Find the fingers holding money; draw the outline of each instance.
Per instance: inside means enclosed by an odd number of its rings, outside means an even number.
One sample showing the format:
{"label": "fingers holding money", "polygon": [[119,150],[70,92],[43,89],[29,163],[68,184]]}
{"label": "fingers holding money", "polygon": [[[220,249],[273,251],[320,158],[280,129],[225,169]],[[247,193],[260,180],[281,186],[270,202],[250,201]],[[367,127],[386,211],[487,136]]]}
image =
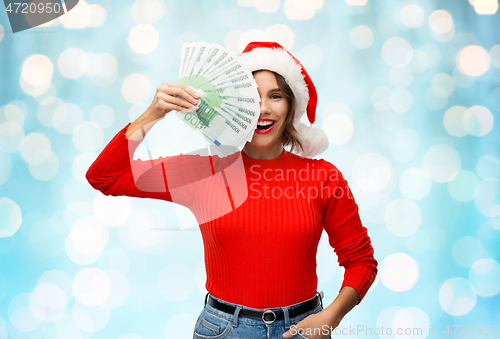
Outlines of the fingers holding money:
{"label": "fingers holding money", "polygon": [[198,99],[200,96],[196,91],[191,88],[181,84],[165,81],[161,84],[163,84],[170,87],[175,87],[183,89],[185,91],[191,95],[194,99]]}
{"label": "fingers holding money", "polygon": [[162,112],[161,115],[164,115],[173,110],[180,111],[185,111],[183,112],[198,110],[198,101],[195,97],[200,97],[194,90],[183,85],[182,85],[165,81],[157,88],[153,103],[156,109]]}
{"label": "fingers holding money", "polygon": [[[164,92],[172,96],[178,97],[195,106],[197,106],[200,95],[193,89],[181,84],[164,81],[160,87],[164,90]],[[194,108],[191,106],[186,106],[186,108]],[[179,105],[179,101],[175,103]],[[180,106],[184,106],[184,104],[180,104]]]}
{"label": "fingers holding money", "polygon": [[[173,110],[180,111],[186,111],[194,109],[194,105],[190,105],[185,101],[179,98],[174,97],[164,94],[166,93],[159,92],[157,95],[157,105],[159,109],[166,112],[167,113]],[[188,106],[190,107],[185,107]]]}

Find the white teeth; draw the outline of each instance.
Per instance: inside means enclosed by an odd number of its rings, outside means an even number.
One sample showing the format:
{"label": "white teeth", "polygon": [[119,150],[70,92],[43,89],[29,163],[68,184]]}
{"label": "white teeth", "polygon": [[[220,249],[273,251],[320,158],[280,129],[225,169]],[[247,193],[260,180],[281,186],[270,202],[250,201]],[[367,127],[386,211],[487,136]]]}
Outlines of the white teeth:
{"label": "white teeth", "polygon": [[267,126],[272,124],[273,123],[275,122],[273,121],[261,121],[263,122],[258,122],[256,123],[260,126]]}

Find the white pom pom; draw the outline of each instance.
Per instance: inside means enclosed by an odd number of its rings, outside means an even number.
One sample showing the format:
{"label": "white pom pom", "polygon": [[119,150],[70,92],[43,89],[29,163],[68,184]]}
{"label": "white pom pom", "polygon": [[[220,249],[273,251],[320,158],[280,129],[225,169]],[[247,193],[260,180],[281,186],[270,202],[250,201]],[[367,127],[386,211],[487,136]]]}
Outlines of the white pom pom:
{"label": "white pom pom", "polygon": [[327,136],[325,132],[321,129],[308,126],[299,120],[295,122],[294,126],[298,132],[298,136],[301,143],[303,147],[303,151],[300,151],[300,146],[292,153],[298,152],[297,154],[304,157],[311,158],[326,151],[329,145],[329,141]]}

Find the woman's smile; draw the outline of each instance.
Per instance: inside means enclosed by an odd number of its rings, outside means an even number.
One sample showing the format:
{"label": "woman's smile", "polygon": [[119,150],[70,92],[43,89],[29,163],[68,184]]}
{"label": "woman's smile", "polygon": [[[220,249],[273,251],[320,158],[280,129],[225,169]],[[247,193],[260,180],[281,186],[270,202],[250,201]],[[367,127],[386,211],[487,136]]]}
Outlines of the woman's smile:
{"label": "woman's smile", "polygon": [[255,133],[261,134],[265,134],[270,132],[273,128],[275,125],[275,120],[267,119],[259,119],[257,124],[257,128],[255,129]]}

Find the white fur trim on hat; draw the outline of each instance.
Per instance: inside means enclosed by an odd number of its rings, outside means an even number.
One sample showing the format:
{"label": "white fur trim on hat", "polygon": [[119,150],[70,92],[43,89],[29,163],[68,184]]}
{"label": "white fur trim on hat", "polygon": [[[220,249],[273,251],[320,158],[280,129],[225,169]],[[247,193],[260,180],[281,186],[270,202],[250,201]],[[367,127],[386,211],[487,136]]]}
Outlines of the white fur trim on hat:
{"label": "white fur trim on hat", "polygon": [[241,55],[242,60],[251,72],[258,70],[271,70],[283,76],[285,80],[292,90],[294,94],[296,102],[295,122],[299,120],[305,112],[309,98],[308,88],[304,79],[304,75],[301,72],[301,67],[288,53],[288,52],[280,48],[256,48]]}
{"label": "white fur trim on hat", "polygon": [[329,142],[325,132],[320,129],[308,126],[300,121],[306,110],[309,99],[309,94],[307,84],[301,71],[301,67],[288,52],[280,48],[273,48],[257,47],[241,55],[241,60],[248,67],[251,72],[258,70],[268,70],[273,71],[283,76],[285,80],[292,90],[294,94],[296,107],[294,121],[294,126],[298,133],[298,137],[303,147],[302,151],[299,146],[294,152],[304,157],[312,157],[325,151],[329,147]]}

